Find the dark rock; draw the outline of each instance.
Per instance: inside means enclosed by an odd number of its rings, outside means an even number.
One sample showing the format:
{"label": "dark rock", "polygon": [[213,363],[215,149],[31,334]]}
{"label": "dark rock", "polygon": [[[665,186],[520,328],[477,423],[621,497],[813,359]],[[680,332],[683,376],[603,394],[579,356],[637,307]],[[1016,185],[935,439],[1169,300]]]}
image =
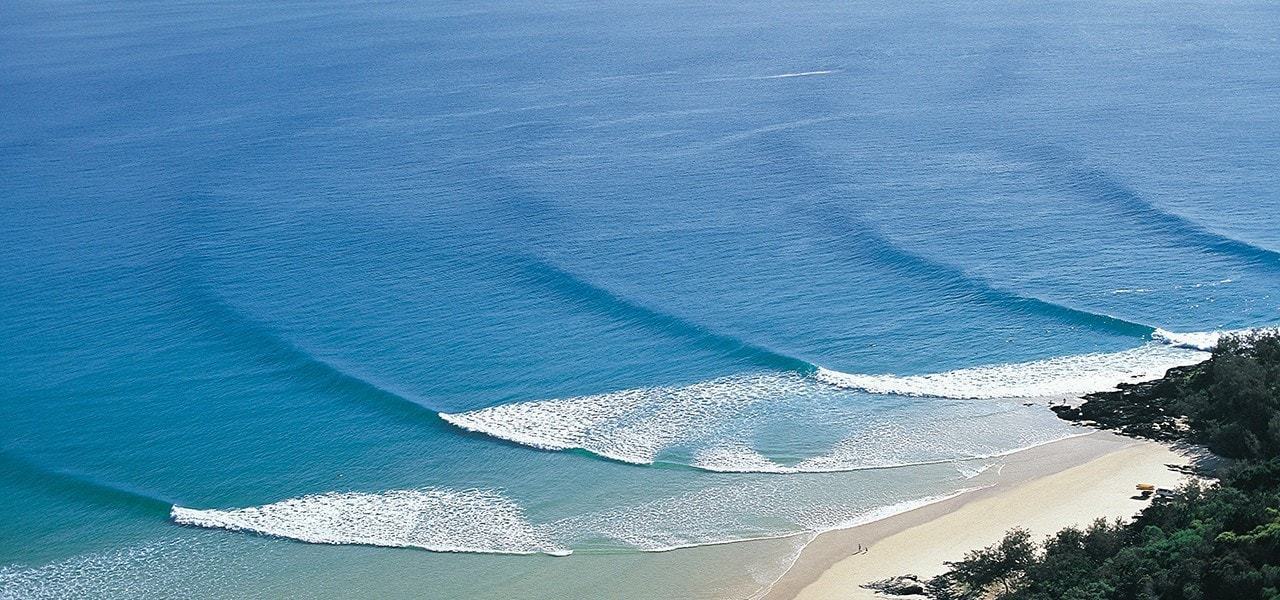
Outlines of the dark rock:
{"label": "dark rock", "polygon": [[1060,405],[1050,407],[1059,417],[1087,426],[1114,430],[1122,434],[1168,442],[1187,438],[1189,432],[1177,401],[1178,396],[1203,370],[1202,364],[1170,369],[1162,379],[1138,383],[1120,383],[1115,391],[1084,395],[1085,402],[1078,406]]}
{"label": "dark rock", "polygon": [[925,585],[914,575],[905,575],[868,583],[862,586],[888,595],[898,595],[902,596],[913,595],[921,595],[925,594]]}

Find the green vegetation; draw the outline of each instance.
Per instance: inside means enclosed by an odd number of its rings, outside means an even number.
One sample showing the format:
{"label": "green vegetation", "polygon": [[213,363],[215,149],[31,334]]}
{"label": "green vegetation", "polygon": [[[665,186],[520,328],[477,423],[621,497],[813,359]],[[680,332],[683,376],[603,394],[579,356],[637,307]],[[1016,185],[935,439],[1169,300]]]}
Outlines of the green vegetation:
{"label": "green vegetation", "polygon": [[1171,369],[1163,379],[1139,384],[1121,384],[1119,391],[1087,395],[1086,402],[1077,408],[1063,406],[1053,407],[1060,417],[1118,431],[1125,434],[1166,441],[1185,440],[1204,445],[1220,456],[1252,460],[1265,460],[1280,455],[1280,333],[1272,332],[1223,337],[1209,360],[1194,366]]}
{"label": "green vegetation", "polygon": [[952,570],[928,582],[929,595],[940,600],[1108,600],[1113,599],[1280,600],[1280,332],[1229,337],[1221,341],[1208,361],[1196,366],[1171,370],[1162,381],[1125,386],[1118,392],[1092,395],[1079,409],[1061,408],[1059,415],[1130,434],[1164,440],[1185,440],[1205,445],[1218,455],[1240,459],[1214,484],[1189,483],[1170,498],[1158,498],[1131,523],[1099,521],[1085,529],[1068,528],[1037,544],[1025,530],[1012,530],[999,544],[969,553],[963,560],[947,564]]}

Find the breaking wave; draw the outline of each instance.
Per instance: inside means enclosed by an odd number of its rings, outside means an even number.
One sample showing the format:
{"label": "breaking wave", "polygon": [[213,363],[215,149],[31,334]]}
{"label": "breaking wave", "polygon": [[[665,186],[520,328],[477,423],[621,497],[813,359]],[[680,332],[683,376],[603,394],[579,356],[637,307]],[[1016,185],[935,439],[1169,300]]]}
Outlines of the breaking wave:
{"label": "breaking wave", "polygon": [[[735,375],[682,386],[660,386],[573,397],[511,403],[465,412],[439,414],[444,421],[462,429],[543,450],[579,449],[612,460],[641,465],[669,461],[709,471],[777,473],[848,471],[980,458],[1065,437],[1073,431],[1048,411],[1002,400],[1033,398],[1058,398],[1114,389],[1117,384],[1159,378],[1170,368],[1203,362],[1218,333],[1173,334],[1162,330],[1150,342],[1128,350],[1051,358],[1029,362],[982,366],[924,375],[854,374],[819,368],[811,374],[788,372]],[[767,456],[753,441],[781,425],[783,430],[805,423],[819,423],[816,429],[842,432],[834,446],[804,452],[801,457],[782,461]],[[895,412],[869,402],[866,393],[939,399],[928,403],[914,402]]]}
{"label": "breaking wave", "polygon": [[529,523],[519,505],[499,493],[487,490],[424,489],[370,493],[329,493],[296,498],[262,506],[229,510],[202,510],[173,506],[170,517],[178,524],[249,532],[318,544],[349,544],[422,549],[440,552],[567,555],[570,551],[552,542],[546,529]]}
{"label": "breaking wave", "polygon": [[[601,544],[649,552],[768,539],[795,538],[797,553],[819,532],[861,525],[958,496],[977,487],[904,497],[857,491],[840,499],[795,482],[763,483],[714,486],[641,503],[585,513],[540,524],[530,524],[512,501],[489,491],[418,490],[368,494],[327,494],[300,498],[259,507],[225,511],[173,508],[173,520],[186,525],[251,532],[314,543],[418,547],[424,537],[438,540],[428,549],[449,551],[570,554],[570,547],[599,548]],[[130,598],[149,597],[204,598],[217,589],[228,598],[250,594],[271,571],[262,567],[275,563],[277,550],[267,543],[247,552],[228,546],[218,537],[184,537],[65,559],[40,566],[0,565],[0,598]],[[441,519],[454,519],[436,533],[417,533],[407,538],[402,532],[440,526]],[[771,493],[785,494],[796,501],[779,503]],[[459,502],[470,507],[463,518],[457,518]],[[772,568],[761,584],[777,578]],[[741,510],[724,511],[726,504]]]}
{"label": "breaking wave", "polygon": [[728,417],[749,415],[752,408],[768,401],[781,401],[790,396],[805,394],[815,386],[811,378],[792,373],[765,373],[720,378],[687,386],[641,388],[596,395],[507,404],[463,413],[440,413],[442,419],[460,428],[545,450],[582,449],[607,458],[635,464],[651,464],[662,449],[715,434],[717,427]]}
{"label": "breaking wave", "polygon": [[1264,332],[1274,332],[1280,329],[1273,327],[1202,332],[1175,333],[1162,329],[1157,329],[1152,333],[1152,338],[1173,346],[1207,352],[1212,351],[1223,337]]}
{"label": "breaking wave", "polygon": [[1109,390],[1122,381],[1158,379],[1170,368],[1197,363],[1208,357],[1199,348],[1158,338],[1157,340],[1129,350],[1109,353],[1095,353],[1051,358],[1035,361],[975,367],[931,374],[904,376],[884,374],[851,374],[821,369],[814,375],[817,379],[830,384],[874,393],[966,399],[1055,397]]}

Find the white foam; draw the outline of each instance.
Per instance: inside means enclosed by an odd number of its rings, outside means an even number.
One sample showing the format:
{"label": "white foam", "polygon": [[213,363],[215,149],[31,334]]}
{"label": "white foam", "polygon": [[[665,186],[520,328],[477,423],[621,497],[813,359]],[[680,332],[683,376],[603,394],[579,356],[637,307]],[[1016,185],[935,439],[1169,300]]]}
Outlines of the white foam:
{"label": "white foam", "polygon": [[[953,497],[970,490],[964,489],[904,498],[901,494],[876,486],[843,486],[833,489],[810,480],[787,478],[764,478],[708,487],[637,504],[582,514],[550,523],[568,539],[590,544],[606,540],[649,552],[666,552],[685,548],[784,538],[858,526]],[[949,487],[952,483],[939,480],[939,484]],[[848,480],[839,479],[826,482],[830,484]],[[848,477],[844,475],[827,475],[831,477]]]}
{"label": "white foam", "polygon": [[[441,417],[454,426],[537,448],[552,450],[581,449],[618,461],[651,465],[660,455],[689,456],[688,464],[708,471],[773,473],[826,472],[881,468],[986,457],[1068,436],[1072,430],[1043,408],[1022,408],[1005,401],[985,404],[939,403],[900,405],[901,412],[887,413],[880,405],[868,405],[859,393],[966,400],[979,399],[1058,398],[1114,389],[1117,384],[1159,378],[1170,368],[1197,363],[1209,357],[1202,349],[1216,340],[1217,333],[1174,334],[1160,330],[1149,343],[1124,351],[1066,356],[1026,362],[983,366],[922,375],[852,374],[821,368],[811,375],[786,372],[730,376],[684,386],[642,388],[592,395],[514,403],[460,413],[441,413]],[[826,451],[814,442],[791,454],[810,455],[794,464],[781,464],[747,441],[772,428],[794,429],[798,424],[840,441]]]}
{"label": "white foam", "polygon": [[[841,524],[833,529],[845,529],[870,523],[951,499],[972,491],[984,488],[959,489],[953,493],[933,496],[901,502],[863,513],[853,520]],[[792,550],[779,561],[783,568],[767,581],[756,580],[764,584],[754,595],[750,596],[750,600],[758,600],[767,596],[781,579],[790,571],[807,545],[822,532],[813,532],[795,536],[796,542]]]}
{"label": "white foam", "polygon": [[945,463],[956,463],[958,468],[966,461],[997,458],[1046,444],[1090,433],[1081,433],[1063,422],[1050,412],[1041,410],[1010,411],[998,416],[973,416],[962,418],[939,415],[934,420],[905,423],[883,422],[837,443],[828,453],[803,460],[790,469],[794,472],[828,473],[918,466]]}
{"label": "white foam", "polygon": [[850,519],[829,527],[825,531],[851,528],[882,520],[896,515],[955,498],[967,493],[984,489],[991,486],[976,487],[959,489],[953,492],[904,501],[889,505],[875,508],[861,513]]}
{"label": "white foam", "polygon": [[807,378],[790,372],[726,377],[687,386],[642,388],[596,395],[508,404],[462,413],[441,413],[442,419],[461,428],[542,449],[560,450],[577,448],[620,461],[638,464],[650,464],[663,448],[706,438],[728,416],[749,416],[745,411],[755,404],[802,394],[814,384]]}
{"label": "white foam", "polygon": [[833,74],[839,72],[838,70],[816,70],[818,71],[795,72],[757,77],[756,79],[782,79],[789,78],[813,76]]}
{"label": "white foam", "polygon": [[[893,468],[990,458],[1079,434],[1077,429],[1042,408],[1006,402],[980,403],[949,401],[915,403],[887,412],[870,405],[860,410],[856,395],[812,380],[801,380],[808,384],[791,390],[793,394],[785,404],[744,405],[730,411],[693,410],[682,412],[676,409],[690,407],[678,404],[646,412],[647,418],[660,419],[680,434],[648,439],[640,446],[648,459],[671,444],[694,450],[689,465],[707,471],[733,473],[828,473]],[[780,464],[746,442],[751,432],[780,423],[788,432],[803,425],[811,435],[824,428],[844,434],[824,452],[789,464]],[[594,451],[613,442],[611,427],[587,432],[578,446]],[[537,428],[540,422],[506,422],[490,414],[504,431],[513,426],[519,431]],[[629,422],[643,432],[649,428],[647,421],[636,421],[626,414],[617,414],[616,421]],[[606,456],[617,456],[617,445],[612,446]],[[643,440],[643,436],[627,434],[624,439]],[[626,455],[630,462],[638,462],[640,455]],[[550,431],[566,429],[552,425]]]}
{"label": "white foam", "polygon": [[761,587],[754,593],[747,600],[760,600],[768,596],[777,582],[791,570],[809,543],[816,538],[816,534],[809,533],[792,536],[792,545],[790,551],[779,557],[774,562],[771,569],[756,568],[748,570],[754,581]]}
{"label": "white foam", "polygon": [[1119,383],[1154,379],[1162,376],[1170,368],[1198,363],[1206,359],[1208,354],[1186,344],[1173,345],[1160,340],[1131,349],[1109,353],[1096,353],[1059,357],[1027,362],[983,366],[929,374],[904,376],[887,374],[851,374],[820,368],[814,377],[830,384],[874,393],[968,399],[1056,397],[1111,390]]}
{"label": "white foam", "polygon": [[178,524],[250,532],[320,544],[355,544],[394,547],[411,547],[440,552],[460,552],[567,555],[569,551],[553,542],[547,530],[528,521],[519,505],[499,493],[488,490],[423,489],[370,493],[329,493],[286,500],[262,506],[230,510],[200,510],[173,506],[171,516]]}
{"label": "white foam", "polygon": [[701,449],[695,456],[690,465],[704,470],[716,472],[797,473],[795,468],[782,466],[764,456],[744,443],[736,441]]}
{"label": "white foam", "polygon": [[985,472],[995,465],[994,463],[987,463],[976,466],[963,463],[957,463],[956,468],[960,475],[965,479],[971,479]]}
{"label": "white foam", "polygon": [[[772,473],[827,472],[891,467],[969,458],[1068,436],[1071,428],[1046,410],[1008,405],[914,404],[907,413],[885,411],[859,401],[858,392],[824,383],[821,378],[788,373],[721,378],[688,386],[644,388],[597,395],[507,404],[463,413],[441,414],[442,418],[458,427],[537,448],[551,450],[582,449],[607,458],[635,464],[651,464],[666,450],[682,449],[694,452],[688,464],[707,471]],[[832,431],[833,439],[844,439],[827,453],[790,465],[779,465],[746,442],[754,433],[780,426],[788,429],[801,426]],[[957,421],[974,421],[965,428],[954,427]],[[986,434],[986,441],[973,439]]]}
{"label": "white foam", "polygon": [[1153,339],[1175,346],[1205,351],[1212,351],[1222,337],[1226,335],[1241,332],[1231,331],[1196,332],[1178,333],[1156,328],[1152,335]]}
{"label": "white foam", "polygon": [[732,441],[703,449],[695,457],[690,466],[709,471],[729,473],[836,473],[910,467],[951,463],[967,479],[983,473],[991,464],[975,467],[965,463],[980,460],[989,460],[1068,438],[1085,435],[1048,412],[1041,410],[1019,410],[995,415],[961,416],[945,413],[930,421],[916,419],[904,424],[884,420],[874,423],[839,441],[828,452],[788,465],[779,464],[740,442]]}
{"label": "white foam", "polygon": [[[219,542],[185,536],[179,539],[163,539],[138,546],[128,546],[63,559],[39,566],[15,565],[0,566],[0,600],[64,600],[70,598],[116,599],[169,598],[251,597],[263,572],[262,566],[275,563],[274,548],[257,546],[252,552],[228,552]],[[211,597],[211,589],[221,592]]]}
{"label": "white foam", "polygon": [[1183,333],[1173,332],[1162,329],[1157,329],[1152,333],[1152,338],[1161,342],[1174,346],[1208,352],[1213,350],[1221,339],[1228,336],[1262,333],[1274,333],[1280,331],[1280,328],[1272,327],[1229,330],[1220,330],[1208,332],[1191,332]]}

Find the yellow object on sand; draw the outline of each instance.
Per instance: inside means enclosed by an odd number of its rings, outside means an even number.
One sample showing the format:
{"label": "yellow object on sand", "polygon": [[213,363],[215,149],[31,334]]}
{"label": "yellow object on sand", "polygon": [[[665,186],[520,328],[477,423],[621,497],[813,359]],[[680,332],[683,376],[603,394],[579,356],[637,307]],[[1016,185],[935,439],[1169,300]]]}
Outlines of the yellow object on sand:
{"label": "yellow object on sand", "polygon": [[1140,483],[1136,485],[1136,489],[1140,491],[1153,491],[1157,488],[1155,485],[1146,483]]}

